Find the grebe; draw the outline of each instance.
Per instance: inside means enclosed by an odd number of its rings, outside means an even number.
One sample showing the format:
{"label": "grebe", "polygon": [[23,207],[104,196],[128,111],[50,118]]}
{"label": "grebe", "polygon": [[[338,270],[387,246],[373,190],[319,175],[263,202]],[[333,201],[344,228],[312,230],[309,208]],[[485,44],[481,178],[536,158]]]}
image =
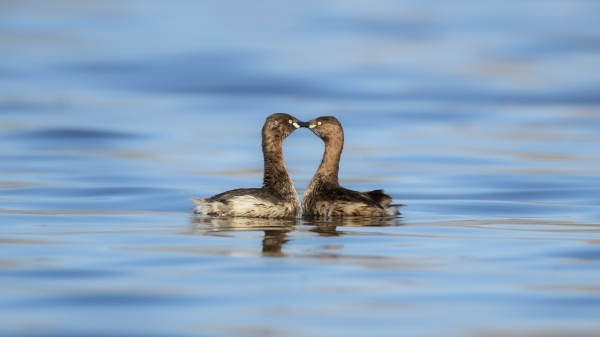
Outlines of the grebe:
{"label": "grebe", "polygon": [[203,214],[218,217],[228,216],[233,217],[274,218],[301,217],[301,205],[296,191],[284,164],[282,146],[284,139],[304,123],[289,114],[277,113],[268,116],[262,129],[262,148],[264,160],[264,169],[263,186],[259,188],[244,188],[223,192],[212,197],[203,199],[192,197],[191,200],[195,203],[194,210],[195,214]]}
{"label": "grebe", "polygon": [[325,150],[321,164],[312,179],[304,195],[303,200],[304,215],[327,216],[358,216],[391,217],[400,214],[398,210],[401,205],[391,205],[392,198],[381,190],[375,190],[367,192],[360,192],[347,189],[340,186],[338,180],[339,164],[344,142],[344,134],[341,124],[334,116],[317,117],[306,123],[300,123],[300,127],[306,127],[325,142]]}

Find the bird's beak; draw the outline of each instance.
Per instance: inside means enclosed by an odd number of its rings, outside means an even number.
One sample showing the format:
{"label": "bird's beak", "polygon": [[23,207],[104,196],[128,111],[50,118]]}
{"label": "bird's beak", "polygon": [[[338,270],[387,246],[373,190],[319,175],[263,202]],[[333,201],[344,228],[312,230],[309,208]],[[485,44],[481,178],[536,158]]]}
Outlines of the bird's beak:
{"label": "bird's beak", "polygon": [[298,121],[297,125],[298,124],[301,127],[309,128],[310,122],[304,122]]}

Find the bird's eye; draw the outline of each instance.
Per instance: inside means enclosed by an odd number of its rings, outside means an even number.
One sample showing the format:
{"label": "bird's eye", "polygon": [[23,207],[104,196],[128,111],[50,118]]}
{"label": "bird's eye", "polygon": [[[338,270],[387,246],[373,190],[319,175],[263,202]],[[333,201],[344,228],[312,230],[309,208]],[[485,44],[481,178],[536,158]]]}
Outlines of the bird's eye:
{"label": "bird's eye", "polygon": [[293,121],[291,119],[288,121],[290,125],[291,123],[292,125]]}
{"label": "bird's eye", "polygon": [[316,124],[321,125],[322,125],[322,121],[321,123],[320,121]]}

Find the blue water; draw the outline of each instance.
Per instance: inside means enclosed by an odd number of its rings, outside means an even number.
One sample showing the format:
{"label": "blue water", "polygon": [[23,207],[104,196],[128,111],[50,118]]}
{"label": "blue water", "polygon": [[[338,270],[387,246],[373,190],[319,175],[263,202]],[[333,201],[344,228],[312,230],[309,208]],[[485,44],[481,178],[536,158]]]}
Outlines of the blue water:
{"label": "blue water", "polygon": [[[593,336],[600,335],[600,6],[597,1],[333,1],[327,2],[253,1],[26,1],[0,1],[0,335],[13,337],[102,336]],[[190,196],[207,197],[232,188],[261,186],[260,130],[267,115],[281,110],[304,120],[334,114],[344,126],[346,140],[339,177],[345,187],[360,190],[383,189],[405,206],[397,219],[291,220],[217,219],[192,216]],[[284,143],[285,163],[301,196],[320,162],[324,144],[308,130],[297,130]]]}

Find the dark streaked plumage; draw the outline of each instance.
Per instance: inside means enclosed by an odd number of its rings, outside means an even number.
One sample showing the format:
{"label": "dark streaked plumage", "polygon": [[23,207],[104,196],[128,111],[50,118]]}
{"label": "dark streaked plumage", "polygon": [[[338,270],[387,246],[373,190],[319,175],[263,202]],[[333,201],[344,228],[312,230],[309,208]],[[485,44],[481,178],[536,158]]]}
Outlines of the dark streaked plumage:
{"label": "dark streaked plumage", "polygon": [[328,216],[394,216],[400,214],[397,209],[402,205],[391,205],[392,198],[381,190],[377,190],[366,192],[360,192],[347,189],[340,186],[338,180],[339,164],[344,141],[344,133],[341,125],[335,117],[328,116],[314,119],[307,123],[300,123],[304,127],[309,127],[314,133],[325,142],[325,150],[321,164],[311,181],[304,196],[302,201],[305,215]]}
{"label": "dark streaked plumage", "polygon": [[262,146],[264,161],[264,169],[263,186],[259,188],[244,188],[223,192],[212,197],[203,199],[192,197],[191,200],[195,203],[194,212],[198,214],[204,214],[212,216],[227,216],[265,218],[275,218],[298,217],[302,214],[299,198],[285,167],[283,157],[282,145],[285,138],[299,127],[299,120],[292,116],[281,112],[268,116],[262,129]]}

